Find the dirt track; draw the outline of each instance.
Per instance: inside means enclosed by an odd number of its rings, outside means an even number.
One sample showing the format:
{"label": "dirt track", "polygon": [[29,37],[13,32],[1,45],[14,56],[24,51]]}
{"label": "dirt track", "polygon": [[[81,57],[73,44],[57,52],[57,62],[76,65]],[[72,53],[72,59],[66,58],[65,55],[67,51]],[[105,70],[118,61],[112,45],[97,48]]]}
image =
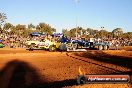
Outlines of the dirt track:
{"label": "dirt track", "polygon": [[[111,63],[105,61],[104,59],[107,55],[103,55],[100,57],[104,57],[103,60],[92,59],[95,58],[99,58],[97,57],[90,57],[90,55],[97,56],[101,54],[117,55],[119,57],[124,57],[119,59],[129,58],[131,62],[132,60],[132,52],[130,51],[117,51],[115,54],[115,51],[103,51],[105,52],[101,53],[98,51],[90,51],[88,54],[88,58],[86,54],[87,53],[81,53],[73,54],[75,53],[58,52],[38,51],[28,51],[24,49],[0,49],[0,70],[1,68],[0,75],[0,88],[6,88],[8,87],[13,88],[17,88],[21,87],[21,88],[25,87],[38,88],[42,88],[49,87],[53,88],[53,85],[55,88],[62,87],[75,87],[80,88],[78,87],[87,88],[102,88],[130,88],[129,84],[102,84],[92,84],[81,86],[77,86],[76,83],[76,77],[79,75],[78,70],[79,66],[80,66],[85,69],[86,73],[89,74],[109,74],[120,73],[131,72],[131,63],[127,64],[130,66],[120,65],[123,63],[119,64],[114,64],[118,62],[119,61]],[[107,59],[112,57],[108,56]],[[126,61],[125,64],[127,63]]]}

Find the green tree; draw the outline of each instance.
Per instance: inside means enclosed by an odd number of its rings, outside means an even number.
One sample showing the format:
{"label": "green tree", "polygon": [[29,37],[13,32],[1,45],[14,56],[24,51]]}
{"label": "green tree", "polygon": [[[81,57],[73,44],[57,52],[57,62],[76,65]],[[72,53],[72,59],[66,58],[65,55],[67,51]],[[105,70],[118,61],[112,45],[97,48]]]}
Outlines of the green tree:
{"label": "green tree", "polygon": [[94,30],[90,28],[87,28],[86,30],[89,35],[93,35],[94,34]]}
{"label": "green tree", "polygon": [[50,35],[54,32],[56,32],[56,29],[52,28],[49,24],[43,23],[38,23],[40,24],[36,26],[36,30],[41,33],[49,34]]}
{"label": "green tree", "polygon": [[56,29],[54,28],[51,29],[53,30],[51,31],[56,32]]}
{"label": "green tree", "polygon": [[72,37],[76,37],[76,33],[75,35],[76,30],[75,29],[71,29],[69,32],[70,35],[68,36]]}
{"label": "green tree", "polygon": [[23,25],[19,24],[15,26],[15,32],[16,30],[15,34],[19,36],[21,35],[22,36],[24,32],[25,30],[26,32],[26,25]]}
{"label": "green tree", "polygon": [[122,38],[131,39],[132,39],[132,32],[126,32],[128,33],[124,33],[122,36]]}
{"label": "green tree", "polygon": [[62,34],[67,36],[67,34],[68,30],[66,29],[62,29]]}
{"label": "green tree", "polygon": [[82,35],[86,32],[85,31],[82,27],[76,27],[78,28],[73,28],[69,31],[70,37],[76,37],[76,32],[77,34],[78,35]]}
{"label": "green tree", "polygon": [[100,30],[99,33],[100,33],[100,37],[103,38],[107,38],[108,32],[105,30]]}
{"label": "green tree", "polygon": [[95,37],[96,37],[96,35],[98,31],[96,30],[91,29],[93,28],[87,28],[86,31],[86,33],[85,33],[88,38]]}
{"label": "green tree", "polygon": [[24,32],[23,30],[23,37],[27,37],[34,31],[32,30],[27,28]]}
{"label": "green tree", "polygon": [[3,29],[4,33],[8,33],[12,30],[10,29],[13,25],[10,23],[5,23]]}
{"label": "green tree", "polygon": [[112,33],[114,38],[118,37],[118,38],[122,36],[123,32],[122,28],[117,28],[113,30]]}
{"label": "green tree", "polygon": [[28,29],[32,29],[31,30],[35,28],[35,26],[31,23],[29,24],[28,25]]}
{"label": "green tree", "polygon": [[15,27],[16,26],[12,26],[10,29],[9,35],[12,35],[17,34]]}
{"label": "green tree", "polygon": [[73,28],[68,32],[70,33],[70,37],[76,37],[76,32],[78,35],[78,28]]}
{"label": "green tree", "polygon": [[113,36],[112,37],[112,32],[108,32],[107,34],[107,38],[112,38]]}

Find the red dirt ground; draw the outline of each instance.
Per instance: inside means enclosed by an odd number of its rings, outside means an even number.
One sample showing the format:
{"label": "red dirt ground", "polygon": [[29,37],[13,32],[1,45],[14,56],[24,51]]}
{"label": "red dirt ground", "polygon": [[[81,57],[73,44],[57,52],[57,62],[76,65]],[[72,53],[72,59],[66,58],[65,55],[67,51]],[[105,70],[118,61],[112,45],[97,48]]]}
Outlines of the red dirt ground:
{"label": "red dirt ground", "polygon": [[[94,84],[76,85],[76,79],[79,74],[78,71],[79,66],[81,66],[85,70],[87,74],[105,74],[126,73],[131,73],[131,67],[132,55],[132,51],[125,51],[123,50],[119,51],[113,50],[115,51],[110,50],[106,51],[102,51],[90,50],[89,51],[85,53],[79,52],[75,53],[71,52],[70,53],[64,52],[51,52],[40,50],[33,51],[29,51],[24,49],[16,49],[2,48],[4,49],[0,49],[0,88],[44,88],[48,87],[53,88],[59,88],[64,87],[69,88],[131,88],[131,84]],[[129,62],[123,62],[128,65],[126,65],[122,64],[124,63],[118,63],[121,61],[125,61],[125,57]],[[113,60],[117,58],[122,59],[120,60]]]}

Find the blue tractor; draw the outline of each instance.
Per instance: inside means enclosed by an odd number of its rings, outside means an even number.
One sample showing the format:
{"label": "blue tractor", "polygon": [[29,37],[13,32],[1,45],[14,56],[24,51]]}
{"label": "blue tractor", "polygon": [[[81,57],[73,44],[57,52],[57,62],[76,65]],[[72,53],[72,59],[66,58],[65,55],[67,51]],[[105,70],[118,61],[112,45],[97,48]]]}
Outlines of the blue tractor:
{"label": "blue tractor", "polygon": [[62,36],[61,41],[60,39],[61,43],[60,50],[65,50],[63,51],[67,50],[68,52],[68,50],[72,51],[73,50],[74,51],[84,49],[91,49],[104,50],[108,50],[110,45],[108,42],[102,42],[88,41],[84,40],[86,39],[76,40],[70,40],[66,37]]}
{"label": "blue tractor", "polygon": [[106,42],[95,42],[95,40],[93,41],[85,41],[85,39],[80,39],[82,40],[73,40],[72,41],[71,40],[72,44],[76,44],[76,48],[79,49],[93,49],[104,50],[108,50],[110,45],[110,43]]}

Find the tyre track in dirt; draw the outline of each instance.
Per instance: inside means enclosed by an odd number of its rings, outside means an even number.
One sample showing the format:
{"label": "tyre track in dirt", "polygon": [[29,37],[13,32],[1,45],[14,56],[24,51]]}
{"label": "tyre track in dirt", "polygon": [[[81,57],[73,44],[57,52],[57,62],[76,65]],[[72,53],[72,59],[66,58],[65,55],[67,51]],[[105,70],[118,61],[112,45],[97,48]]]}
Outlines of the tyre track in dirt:
{"label": "tyre track in dirt", "polygon": [[[110,71],[111,71],[113,75],[113,73],[116,74],[120,74],[125,72],[123,71],[128,71],[128,69],[120,66],[115,65],[111,66],[110,64],[106,63],[102,63],[98,61],[93,61],[88,58],[79,57],[74,55],[71,55],[74,53],[67,52],[66,54],[67,56],[77,60],[79,60],[90,64],[95,65],[104,69],[101,70],[104,70],[108,72]],[[106,66],[107,65],[109,66]],[[108,73],[108,74],[109,74],[110,73]]]}

